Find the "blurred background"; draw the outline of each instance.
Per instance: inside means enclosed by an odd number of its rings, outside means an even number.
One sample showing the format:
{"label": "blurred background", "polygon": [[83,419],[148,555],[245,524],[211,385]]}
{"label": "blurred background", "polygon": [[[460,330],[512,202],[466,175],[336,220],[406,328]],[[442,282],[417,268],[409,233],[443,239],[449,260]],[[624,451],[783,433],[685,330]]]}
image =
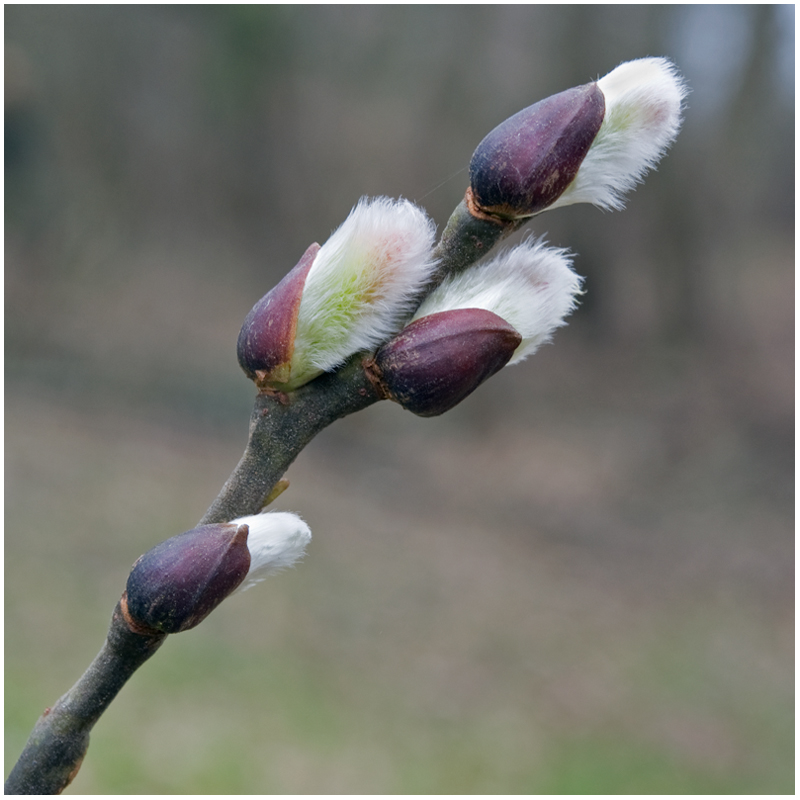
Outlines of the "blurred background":
{"label": "blurred background", "polygon": [[529,229],[574,252],[588,292],[569,326],[531,360],[505,370],[444,418],[419,419],[386,402],[331,426],[304,451],[288,473],[292,486],[275,505],[301,513],[315,534],[302,565],[226,602],[198,629],[172,638],[134,677],[98,725],[72,793],[793,793],[794,6],[5,6],[5,28],[6,774],[40,713],[71,686],[98,650],[132,562],[151,545],[195,525],[240,457],[254,392],[235,361],[235,341],[245,314],[314,241],[323,242],[362,195],[405,196],[425,206],[441,228],[464,193],[471,150],[496,123],[543,97],[603,75],[622,61],[653,54],[672,58],[691,85],[684,128],[671,153],[618,214],[575,206],[537,217]]}

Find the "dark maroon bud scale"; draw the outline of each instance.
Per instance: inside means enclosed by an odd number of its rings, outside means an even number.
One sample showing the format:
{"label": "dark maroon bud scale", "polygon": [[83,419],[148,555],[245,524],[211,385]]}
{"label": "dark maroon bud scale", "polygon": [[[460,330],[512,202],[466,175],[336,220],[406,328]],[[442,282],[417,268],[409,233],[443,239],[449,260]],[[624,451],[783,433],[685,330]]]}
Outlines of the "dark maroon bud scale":
{"label": "dark maroon bud scale", "polygon": [[574,179],[602,124],[605,112],[605,97],[595,82],[551,96],[513,115],[489,133],[477,147],[470,162],[470,177],[472,200],[482,212],[509,219],[525,218],[540,212],[556,201]]}
{"label": "dark maroon bud scale", "polygon": [[469,308],[438,312],[413,321],[394,338],[380,349],[375,357],[380,379],[389,396],[409,411],[421,416],[435,416],[450,410],[507,363],[523,338],[514,328],[496,314],[482,309]]}
{"label": "dark maroon bud scale", "polygon": [[308,273],[320,248],[319,244],[313,243],[305,252],[296,266],[269,292],[254,306],[245,319],[238,338],[237,353],[239,363],[247,376],[261,386],[285,383],[290,376],[299,308]]}
{"label": "dark maroon bud scale", "polygon": [[127,581],[126,594],[127,611],[135,624],[167,633],[176,633],[195,627],[245,579],[250,566],[250,554],[247,546],[248,526],[225,523],[202,526],[164,541],[140,557],[134,565]]}

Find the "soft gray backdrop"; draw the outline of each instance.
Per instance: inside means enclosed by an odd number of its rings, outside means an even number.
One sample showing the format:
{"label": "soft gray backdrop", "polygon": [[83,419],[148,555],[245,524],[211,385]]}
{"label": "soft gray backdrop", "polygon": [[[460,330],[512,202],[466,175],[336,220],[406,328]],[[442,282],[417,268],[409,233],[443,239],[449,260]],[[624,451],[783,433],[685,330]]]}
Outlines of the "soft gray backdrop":
{"label": "soft gray backdrop", "polygon": [[192,527],[215,495],[243,448],[253,389],[235,364],[235,336],[248,309],[295,263],[310,241],[323,241],[362,195],[405,196],[425,206],[441,228],[463,193],[471,150],[502,119],[549,94],[603,75],[622,61],[651,54],[672,57],[691,85],[684,130],[668,157],[618,214],[577,206],[537,217],[532,230],[577,253],[576,269],[588,278],[583,305],[551,345],[524,364],[504,371],[446,417],[422,421],[387,403],[340,422],[314,441],[288,473],[293,485],[277,504],[305,516],[315,536],[301,566],[225,604],[197,630],[173,638],[134,678],[98,726],[73,793],[324,792],[793,792],[793,437],[794,11],[792,6],[113,6],[6,6],[6,757],[9,770],[38,714],[70,686],[98,649],[132,561],[159,540]]}

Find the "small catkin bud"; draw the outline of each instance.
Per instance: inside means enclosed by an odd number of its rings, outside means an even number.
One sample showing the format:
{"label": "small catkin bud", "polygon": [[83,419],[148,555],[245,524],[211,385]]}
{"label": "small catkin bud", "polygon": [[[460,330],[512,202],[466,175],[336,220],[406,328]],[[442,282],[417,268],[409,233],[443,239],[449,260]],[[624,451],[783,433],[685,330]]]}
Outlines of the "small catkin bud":
{"label": "small catkin bud", "polygon": [[502,251],[492,260],[474,265],[459,274],[449,277],[426,298],[417,310],[414,319],[419,319],[438,312],[460,309],[484,309],[497,315],[521,335],[522,339],[508,364],[517,363],[535,352],[541,344],[549,341],[554,331],[565,323],[566,317],[574,310],[577,296],[581,291],[581,279],[573,272],[569,255],[563,249],[547,247],[543,241],[530,239],[509,250]]}
{"label": "small catkin bud", "polygon": [[176,633],[187,630],[197,625],[243,582],[249,571],[251,559],[247,544],[248,526],[233,523],[200,526],[163,542],[140,557],[134,565],[128,579],[124,598],[129,617],[135,625],[167,633]]}
{"label": "small catkin bud", "polygon": [[356,352],[373,350],[396,332],[413,310],[415,301],[436,267],[432,254],[435,226],[422,210],[407,200],[362,199],[322,247],[312,245],[292,272],[256,305],[246,319],[238,341],[239,362],[247,375],[260,387],[289,392],[341,365]]}
{"label": "small catkin bud", "polygon": [[470,185],[467,200],[473,211],[511,220],[521,220],[545,210],[586,201],[606,209],[621,209],[625,193],[634,188],[648,170],[654,168],[680,130],[682,105],[688,89],[672,64],[664,58],[645,58],[622,64],[600,80],[556,94],[512,116],[487,135],[475,151],[470,166]]}
{"label": "small catkin bud", "polygon": [[514,328],[494,313],[482,309],[466,308],[437,313],[415,320],[376,353],[375,360],[379,379],[390,398],[419,416],[435,416],[450,410],[506,364],[523,338]]}
{"label": "small catkin bud", "polygon": [[228,523],[204,525],[164,541],[140,557],[132,568],[123,597],[123,608],[130,625],[143,631],[152,630],[167,634],[181,632],[196,626],[227,597],[237,589],[246,589],[268,576],[293,565],[301,558],[311,537],[310,529],[300,517],[288,512],[271,512],[239,518]]}

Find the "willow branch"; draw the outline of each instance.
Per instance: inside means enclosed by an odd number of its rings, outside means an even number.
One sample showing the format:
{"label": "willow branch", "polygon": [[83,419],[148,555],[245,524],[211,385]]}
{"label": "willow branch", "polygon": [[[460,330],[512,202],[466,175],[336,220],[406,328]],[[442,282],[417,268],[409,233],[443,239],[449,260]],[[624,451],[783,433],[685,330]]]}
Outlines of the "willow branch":
{"label": "willow branch", "polygon": [[262,392],[257,395],[251,417],[248,442],[242,457],[218,496],[199,524],[222,522],[260,512],[271,490],[297,456],[315,435],[337,419],[365,408],[384,397],[363,366],[364,354],[355,357],[334,373],[328,373],[288,394],[279,392]]}
{"label": "willow branch", "polygon": [[[199,524],[225,522],[261,511],[270,492],[305,446],[322,430],[336,420],[371,405],[387,396],[369,366],[365,353],[355,355],[337,371],[326,374],[292,392],[261,391],[257,396],[251,418],[245,453]],[[167,634],[137,630],[124,615],[124,605],[117,604],[105,645],[79,681],[50,709],[43,712],[5,786],[5,794],[58,794],[74,779],[88,748],[90,730],[129,678],[162,644]],[[470,207],[469,194],[453,213],[434,252],[440,266],[426,294],[449,275],[458,273],[486,255],[497,242],[520,226],[475,212]]]}
{"label": "willow branch", "polygon": [[497,243],[524,225],[528,220],[508,220],[482,212],[473,202],[471,189],[468,189],[464,198],[451,215],[444,229],[434,254],[439,263],[433,284],[427,291],[439,284],[448,276],[458,274],[488,254]]}
{"label": "willow branch", "polygon": [[130,677],[160,646],[166,638],[165,634],[146,635],[131,631],[119,603],[114,611],[106,642],[82,677],[52,708],[47,708],[37,722],[21,755],[5,784],[5,794],[59,794],[72,781],[79,769],[88,747],[91,729]]}

